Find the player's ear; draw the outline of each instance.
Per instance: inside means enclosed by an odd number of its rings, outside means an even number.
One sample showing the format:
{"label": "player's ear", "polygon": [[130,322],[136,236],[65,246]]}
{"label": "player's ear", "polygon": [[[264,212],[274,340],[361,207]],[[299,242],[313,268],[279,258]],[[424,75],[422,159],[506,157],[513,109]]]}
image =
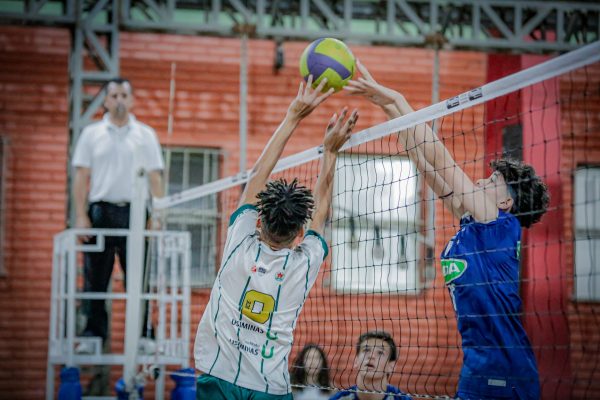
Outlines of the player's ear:
{"label": "player's ear", "polygon": [[388,380],[392,377],[392,373],[394,372],[394,368],[396,365],[396,361],[389,361],[385,364],[385,368],[384,370]]}
{"label": "player's ear", "polygon": [[358,353],[355,357],[353,365],[354,367],[354,369],[359,370],[360,366],[361,367],[358,355]]}
{"label": "player's ear", "polygon": [[297,235],[298,239],[299,237],[300,239],[304,237],[305,231],[304,227],[302,226],[299,231]]}
{"label": "player's ear", "polygon": [[388,379],[390,378],[395,366],[396,361],[389,361],[386,363],[385,370],[386,375],[387,373]]}

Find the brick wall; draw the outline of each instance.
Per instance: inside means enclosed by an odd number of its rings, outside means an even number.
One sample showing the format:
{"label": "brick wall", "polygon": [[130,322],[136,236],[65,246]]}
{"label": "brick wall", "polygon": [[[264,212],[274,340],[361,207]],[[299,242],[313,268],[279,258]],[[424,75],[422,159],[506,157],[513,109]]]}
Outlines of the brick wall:
{"label": "brick wall", "polygon": [[600,303],[594,302],[574,301],[574,248],[573,203],[574,171],[579,165],[600,166],[600,64],[597,63],[591,66],[566,75],[560,80],[561,96],[561,124],[563,144],[561,158],[560,174],[562,185],[562,206],[564,229],[563,241],[564,245],[565,274],[568,298],[566,312],[569,325],[573,389],[572,398],[583,399],[600,398]]}
{"label": "brick wall", "polygon": [[[63,229],[66,217],[67,108],[69,32],[58,29],[0,27],[0,105],[0,134],[10,137],[7,194],[5,261],[8,276],[0,279],[0,393],[11,393],[9,398],[38,399],[44,394],[52,235]],[[135,88],[137,118],[155,128],[163,145],[211,147],[221,149],[225,155],[221,172],[223,177],[238,171],[239,41],[234,39],[134,33],[121,33],[121,74],[130,78]],[[354,378],[352,366],[356,336],[365,329],[382,328],[389,330],[400,345],[400,357],[392,381],[412,393],[453,394],[461,361],[460,343],[450,302],[439,276],[429,283],[430,288],[416,295],[378,296],[338,296],[328,288],[329,267],[325,266],[308,300],[298,325],[294,353],[305,343],[319,340],[328,352],[336,385],[348,385]],[[284,43],[285,67],[276,74],[273,70],[274,43],[270,41],[252,40],[249,44],[248,116],[248,164],[252,164],[281,120],[298,84],[298,59],[306,43]],[[430,104],[433,54],[427,50],[353,46],[354,52],[382,83],[402,90],[416,109]],[[483,120],[483,108],[479,107],[440,121],[440,133],[459,161],[474,178],[484,175],[484,131],[478,124]],[[326,118],[344,104],[362,109],[357,130],[385,120],[382,113],[360,100],[337,94],[305,120],[285,150],[286,155],[320,144]],[[440,98],[447,98],[484,83],[486,79],[486,55],[468,52],[441,52]],[[456,229],[456,221],[437,205],[435,257]],[[191,331],[193,336],[207,301],[209,290],[193,291]],[[574,322],[582,332],[594,326],[593,305],[576,305],[579,316]],[[176,63],[173,135],[167,135],[171,63]],[[123,308],[116,304],[113,322],[115,341],[122,336]],[[582,371],[583,391],[590,386],[586,373]],[[591,372],[596,359],[586,359]],[[113,380],[120,373],[113,370]],[[115,290],[123,290],[118,282]],[[585,358],[583,350],[578,357]]]}
{"label": "brick wall", "polygon": [[66,210],[66,183],[68,106],[67,102],[69,35],[67,30],[39,28],[35,29],[0,27],[0,135],[7,137],[8,174],[5,181],[6,203],[4,226],[5,240],[2,253],[7,274],[0,279],[0,399],[40,399],[44,396],[46,362],[53,235],[64,229]]}

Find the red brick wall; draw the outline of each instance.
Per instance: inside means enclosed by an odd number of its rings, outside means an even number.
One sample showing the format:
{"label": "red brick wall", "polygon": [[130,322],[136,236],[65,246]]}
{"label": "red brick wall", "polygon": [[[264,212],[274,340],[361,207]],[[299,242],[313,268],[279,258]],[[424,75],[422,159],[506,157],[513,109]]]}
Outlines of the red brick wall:
{"label": "red brick wall", "polygon": [[[67,121],[67,70],[69,35],[66,30],[0,27],[0,85],[0,133],[10,137],[5,256],[7,276],[0,279],[0,336],[0,393],[11,393],[10,398],[38,399],[44,393],[52,235],[63,229],[66,213]],[[132,80],[136,97],[135,114],[139,119],[155,128],[163,145],[212,147],[222,149],[225,155],[221,172],[223,177],[236,172],[238,167],[238,131],[239,41],[234,39],[134,33],[122,33],[121,38],[121,73]],[[439,276],[430,284],[431,288],[411,296],[337,296],[327,288],[327,265],[310,295],[298,325],[295,350],[310,341],[320,341],[329,352],[329,360],[336,370],[335,385],[348,385],[353,379],[351,367],[355,339],[360,332],[377,327],[388,329],[400,345],[400,357],[392,381],[412,393],[453,394],[461,362],[460,343],[450,302]],[[248,161],[251,165],[278,124],[297,89],[299,56],[306,43],[284,43],[285,67],[275,75],[272,69],[274,42],[254,40],[249,44],[248,117]],[[354,52],[383,83],[402,90],[416,109],[431,103],[432,53],[427,50],[353,46]],[[473,177],[483,176],[484,156],[483,108],[479,107],[442,120],[440,132],[458,160]],[[320,144],[326,117],[345,104],[362,109],[358,129],[378,123],[385,118],[381,112],[361,101],[337,93],[304,122],[287,147],[285,155]],[[467,52],[441,52],[440,98],[447,98],[484,83],[486,78],[486,55]],[[437,203],[435,257],[456,228],[456,223]],[[176,63],[176,91],[172,137],[167,135],[170,72],[172,62]],[[192,306],[192,338],[208,297],[209,290],[194,290]],[[582,332],[594,326],[594,314],[584,321],[586,307],[577,305],[579,315],[574,322]],[[122,328],[122,309],[115,309],[115,339],[121,336],[116,330]],[[594,359],[587,359],[588,371],[593,371]],[[585,373],[580,372],[585,386],[590,384]],[[565,215],[566,227],[571,216]]]}
{"label": "red brick wall", "polygon": [[573,386],[572,398],[583,399],[600,398],[600,302],[578,302],[573,300],[574,296],[574,259],[573,194],[574,176],[573,172],[578,166],[587,165],[596,166],[600,165],[600,64],[596,63],[592,66],[578,70],[565,76],[560,80],[561,96],[561,123],[563,144],[561,158],[562,204],[564,227],[563,241],[564,245],[565,274],[567,290],[568,303],[566,311],[569,323],[570,346]]}
{"label": "red brick wall", "polygon": [[8,174],[5,181],[6,203],[4,226],[5,238],[3,253],[6,275],[0,279],[0,399],[41,399],[44,395],[53,235],[64,229],[66,210],[66,175],[68,135],[68,58],[70,38],[68,31],[59,29],[0,27],[0,135],[7,137]]}

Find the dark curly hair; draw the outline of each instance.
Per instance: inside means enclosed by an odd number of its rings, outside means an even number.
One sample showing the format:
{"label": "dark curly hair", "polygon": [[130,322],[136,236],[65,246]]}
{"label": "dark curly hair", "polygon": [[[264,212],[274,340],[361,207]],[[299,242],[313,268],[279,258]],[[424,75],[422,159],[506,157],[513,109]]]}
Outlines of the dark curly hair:
{"label": "dark curly hair", "polygon": [[516,197],[510,212],[516,216],[522,226],[528,228],[541,219],[542,215],[546,212],[550,202],[550,196],[546,185],[536,173],[533,167],[516,160],[508,159],[500,159],[491,162],[490,165],[493,170],[500,172]]}
{"label": "dark curly hair", "polygon": [[271,240],[277,243],[286,243],[291,241],[298,233],[302,227],[311,216],[314,206],[314,202],[312,192],[307,188],[298,184],[297,178],[289,183],[284,179],[279,179],[267,183],[266,188],[257,194],[258,201],[257,206],[262,226],[262,232]]}
{"label": "dark curly hair", "polygon": [[322,359],[323,363],[318,375],[318,383],[323,392],[327,392],[326,388],[330,386],[329,368],[326,355],[322,348],[315,344],[310,343],[304,346],[295,359],[292,365],[291,378],[291,383],[298,385],[306,385],[307,379],[305,365],[305,358],[307,353],[312,349],[314,349],[318,351]]}
{"label": "dark curly hair", "polygon": [[360,351],[361,344],[365,341],[369,339],[380,339],[387,343],[390,348],[390,355],[388,361],[395,361],[397,358],[397,350],[396,345],[392,337],[388,332],[384,331],[369,331],[360,335],[356,345],[356,354],[358,355]]}

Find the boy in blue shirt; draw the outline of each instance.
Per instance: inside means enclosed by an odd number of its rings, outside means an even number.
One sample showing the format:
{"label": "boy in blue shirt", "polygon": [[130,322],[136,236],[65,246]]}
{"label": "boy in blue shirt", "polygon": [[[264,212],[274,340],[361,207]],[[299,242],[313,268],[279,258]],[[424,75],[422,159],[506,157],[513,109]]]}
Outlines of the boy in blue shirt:
{"label": "boy in blue shirt", "polygon": [[356,347],[356,356],[354,366],[358,370],[357,379],[357,384],[343,391],[337,393],[329,399],[332,400],[410,400],[411,398],[405,394],[396,387],[388,383],[389,378],[393,371],[397,357],[397,353],[396,346],[392,337],[386,331],[371,331],[363,334],[359,337]]}

